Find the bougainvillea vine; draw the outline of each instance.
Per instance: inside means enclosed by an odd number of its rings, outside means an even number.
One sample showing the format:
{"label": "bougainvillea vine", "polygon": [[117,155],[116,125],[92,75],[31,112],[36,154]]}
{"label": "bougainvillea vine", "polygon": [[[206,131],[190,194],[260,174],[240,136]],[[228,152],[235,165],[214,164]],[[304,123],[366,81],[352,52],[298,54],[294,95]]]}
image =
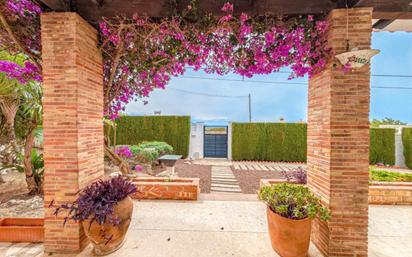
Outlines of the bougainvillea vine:
{"label": "bougainvillea vine", "polygon": [[222,7],[223,17],[215,17],[209,14],[200,14],[194,6],[189,6],[182,16],[169,18],[154,22],[148,17],[136,15],[130,18],[120,17],[102,20],[99,27],[102,40],[101,48],[105,57],[105,83],[113,86],[106,86],[105,101],[109,102],[107,112],[115,118],[128,102],[137,96],[147,97],[154,88],[165,88],[172,76],[183,75],[188,65],[196,70],[203,69],[208,73],[213,73],[221,75],[231,72],[247,77],[251,77],[256,74],[269,74],[285,67],[290,67],[292,71],[290,78],[312,75],[321,69],[325,64],[330,51],[326,44],[325,33],[327,29],[327,23],[322,20],[316,20],[314,16],[286,18],[279,19],[277,16],[251,17],[244,13],[237,17],[233,14],[233,4],[227,3]]}
{"label": "bougainvillea vine", "polygon": [[[119,17],[103,18],[99,25],[100,35],[100,46],[104,60],[104,88],[105,114],[114,120],[124,108],[126,104],[139,97],[147,97],[155,88],[165,88],[172,77],[182,75],[189,65],[195,70],[203,69],[207,72],[221,75],[232,72],[248,78],[256,74],[269,74],[288,66],[292,71],[290,77],[312,76],[324,66],[330,55],[330,50],[327,46],[326,37],[327,24],[322,17],[314,16],[284,17],[269,15],[252,17],[244,13],[235,16],[233,4],[227,3],[223,6],[221,17],[199,11],[196,5],[196,1],[193,2],[178,16],[164,18],[160,20],[137,14],[130,17]],[[20,50],[24,49],[35,63],[41,63],[39,30],[40,26],[38,17],[41,11],[31,0],[7,0],[6,9],[13,14],[5,15],[18,39],[14,45],[21,45]]]}

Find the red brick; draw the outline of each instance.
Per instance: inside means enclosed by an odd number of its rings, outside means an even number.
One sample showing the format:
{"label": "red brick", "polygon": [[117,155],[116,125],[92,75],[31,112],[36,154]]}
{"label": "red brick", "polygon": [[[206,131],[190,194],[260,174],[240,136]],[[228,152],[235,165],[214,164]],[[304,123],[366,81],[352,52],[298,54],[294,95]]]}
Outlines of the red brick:
{"label": "red brick", "polygon": [[[308,184],[321,198],[323,203],[331,209],[332,217],[328,223],[317,220],[314,222],[312,240],[325,256],[367,256],[368,214],[368,189],[369,127],[370,69],[369,65],[345,74],[341,66],[336,59],[332,58],[327,64],[323,71],[311,78],[309,82],[308,105],[308,150],[307,154],[308,176]],[[371,38],[371,22],[372,8],[356,8],[349,10],[349,38],[351,47],[357,47],[361,49],[369,49]],[[336,54],[346,51],[346,9],[332,10],[328,17],[329,26],[328,37],[328,44]]]}
{"label": "red brick", "polygon": [[103,95],[102,58],[97,46],[98,39],[96,30],[75,13],[45,13],[41,15],[42,37],[42,55],[43,61],[44,117],[45,199],[45,252],[78,252],[85,247],[88,243],[80,225],[70,221],[63,229],[62,213],[57,219],[53,214],[53,209],[46,208],[53,199],[58,204],[74,201],[76,192],[91,182],[103,176],[103,159],[104,155],[103,142]]}

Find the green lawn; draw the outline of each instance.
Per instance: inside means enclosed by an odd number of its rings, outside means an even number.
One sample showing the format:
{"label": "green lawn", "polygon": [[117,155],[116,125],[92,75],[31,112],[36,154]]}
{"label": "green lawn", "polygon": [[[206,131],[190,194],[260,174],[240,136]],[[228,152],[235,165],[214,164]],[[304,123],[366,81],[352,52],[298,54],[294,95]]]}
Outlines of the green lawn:
{"label": "green lawn", "polygon": [[406,174],[381,170],[375,170],[371,168],[369,172],[370,180],[375,181],[395,182],[412,182],[412,174]]}

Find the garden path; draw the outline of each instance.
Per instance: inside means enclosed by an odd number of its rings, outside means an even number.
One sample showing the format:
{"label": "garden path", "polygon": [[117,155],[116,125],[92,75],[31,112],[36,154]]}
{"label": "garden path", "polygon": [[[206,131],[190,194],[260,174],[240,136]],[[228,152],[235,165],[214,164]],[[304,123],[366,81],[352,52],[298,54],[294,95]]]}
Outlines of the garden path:
{"label": "garden path", "polygon": [[240,193],[242,192],[238,182],[231,169],[227,166],[212,166],[211,185],[211,193]]}
{"label": "garden path", "polygon": [[[135,201],[132,222],[125,244],[120,250],[108,256],[111,257],[210,257],[276,257],[271,248],[267,232],[267,225],[264,204],[246,196],[243,200],[214,201],[202,199],[195,202],[157,201]],[[369,210],[369,257],[399,257],[412,256],[412,206],[378,206],[370,205]],[[46,257],[41,252],[43,251],[42,244],[18,244],[0,243],[0,257]],[[90,245],[81,254],[73,255],[63,255],[53,254],[52,257],[92,257]],[[313,244],[310,249],[310,257],[316,257],[321,256]],[[245,195],[236,194],[240,197]]]}

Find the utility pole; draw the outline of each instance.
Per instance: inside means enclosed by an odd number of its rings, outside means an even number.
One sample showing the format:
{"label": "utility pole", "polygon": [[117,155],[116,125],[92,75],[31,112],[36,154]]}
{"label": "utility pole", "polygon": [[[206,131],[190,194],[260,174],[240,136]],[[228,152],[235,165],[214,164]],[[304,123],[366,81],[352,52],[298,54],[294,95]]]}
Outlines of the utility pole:
{"label": "utility pole", "polygon": [[249,92],[248,96],[249,106],[249,123],[253,122],[252,121],[251,105],[251,95]]}

